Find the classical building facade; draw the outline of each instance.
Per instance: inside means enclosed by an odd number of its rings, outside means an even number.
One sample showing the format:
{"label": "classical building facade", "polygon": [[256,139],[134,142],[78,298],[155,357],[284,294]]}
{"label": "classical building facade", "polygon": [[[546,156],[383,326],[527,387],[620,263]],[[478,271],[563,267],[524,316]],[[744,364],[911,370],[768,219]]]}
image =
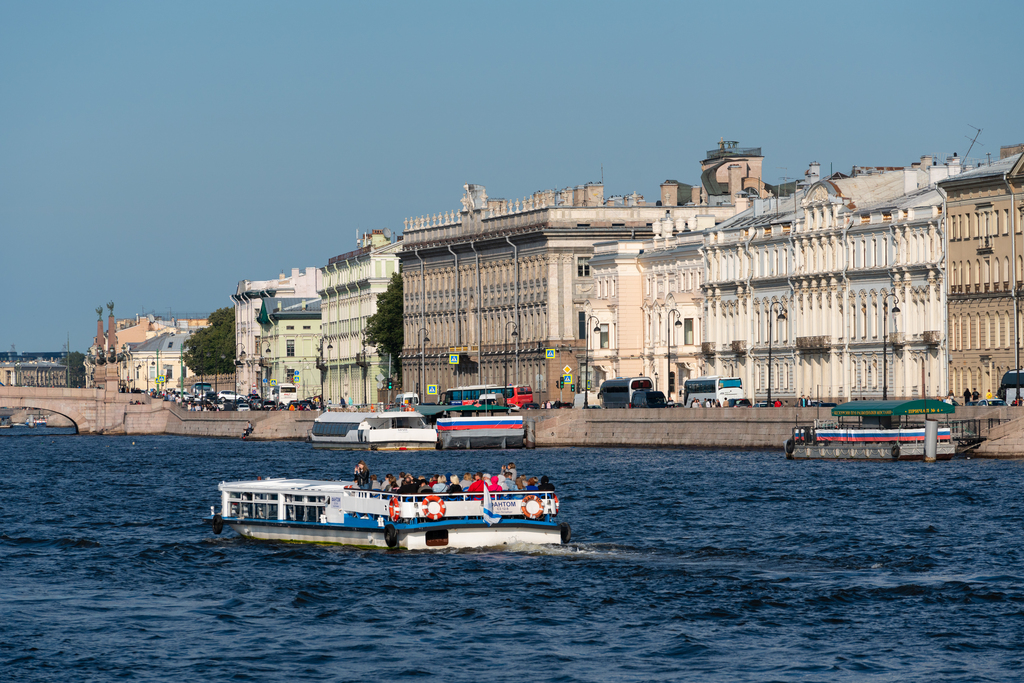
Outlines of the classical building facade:
{"label": "classical building facade", "polygon": [[375,347],[367,344],[365,338],[366,319],[377,312],[377,297],[386,290],[392,276],[399,271],[401,242],[391,242],[390,234],[382,230],[375,230],[359,238],[357,250],[333,257],[322,270],[320,293],[323,325],[322,362],[325,373],[325,397],[330,404],[337,404],[342,397],[347,404],[364,404],[378,401],[377,375],[388,377],[390,359],[395,365],[399,360],[382,357]]}
{"label": "classical building facade", "polygon": [[752,208],[704,235],[706,282],[703,288],[707,338],[701,349],[710,374],[742,377],[748,397],[765,398],[768,385],[768,340],[772,342],[771,379],[773,396],[791,400],[803,396],[841,401],[862,398],[934,396],[947,392],[945,333],[945,227],[942,195],[935,183],[960,171],[955,159],[941,166],[928,156],[907,168],[855,168],[849,176],[838,174],[820,180],[818,164],[812,164],[795,196],[755,201]]}
{"label": "classical building facade", "polygon": [[190,336],[189,331],[173,332],[171,327],[163,333],[138,342],[126,342],[121,345],[121,352],[118,356],[118,366],[121,390],[126,391],[136,390],[148,391],[152,389],[175,389],[185,392],[188,388],[188,382],[196,376],[185,364],[182,357],[184,343]]}
{"label": "classical building facade", "polygon": [[[591,337],[592,346],[604,343],[587,324],[594,311],[595,282],[591,262],[597,242],[651,240],[656,221],[673,233],[697,229],[698,222],[717,223],[736,213],[734,206],[650,205],[639,195],[605,198],[603,185],[592,184],[560,190],[543,191],[517,201],[488,198],[484,186],[466,184],[462,210],[408,221],[401,256],[405,288],[405,348],[402,356],[406,389],[435,384],[442,390],[455,386],[506,382],[531,386],[538,400],[570,399],[570,387],[558,388],[558,379],[569,373],[577,386],[588,355],[584,340]],[[611,339],[642,339],[642,302],[636,301],[635,318],[608,331]],[[613,372],[614,361],[601,359],[601,373]],[[674,182],[662,192],[679,191]],[[643,345],[638,343],[634,355],[643,355]],[[606,313],[604,324],[613,324]]]}
{"label": "classical building facade", "polygon": [[1022,333],[1019,300],[1024,281],[1024,242],[1021,237],[1022,209],[1024,197],[1024,159],[1019,146],[1004,148],[999,161],[968,170],[939,184],[946,194],[949,227],[948,234],[949,276],[948,297],[948,320],[950,388],[958,396],[966,389],[996,393],[1004,372],[1019,366],[1020,337]]}
{"label": "classical building facade", "polygon": [[690,230],[675,231],[665,218],[654,222],[654,238],[648,241],[627,241],[596,244],[591,264],[594,281],[594,294],[589,300],[592,319],[589,327],[592,388],[595,393],[603,381],[610,378],[642,375],[652,377],[657,388],[673,400],[677,397],[679,383],[689,377],[699,376],[704,366],[701,354],[702,326],[703,230],[715,225],[715,216],[698,216]]}
{"label": "classical building facade", "polygon": [[[309,399],[321,394],[321,375],[318,369],[319,347],[321,336],[321,299],[317,296],[307,298],[295,297],[263,297],[256,321],[260,326],[259,340],[262,347],[263,375],[268,385],[286,383],[296,385],[298,399]],[[271,391],[269,386],[264,386],[263,395],[269,398]]]}
{"label": "classical building facade", "polygon": [[308,267],[303,270],[294,267],[289,275],[282,273],[275,279],[256,281],[243,280],[238,283],[235,294],[230,297],[235,307],[235,324],[236,358],[238,370],[236,393],[247,394],[254,390],[263,393],[265,379],[270,379],[267,370],[269,361],[262,357],[267,344],[261,344],[261,327],[256,318],[261,311],[264,299],[275,297],[286,297],[309,298],[318,296],[321,274],[319,269]]}

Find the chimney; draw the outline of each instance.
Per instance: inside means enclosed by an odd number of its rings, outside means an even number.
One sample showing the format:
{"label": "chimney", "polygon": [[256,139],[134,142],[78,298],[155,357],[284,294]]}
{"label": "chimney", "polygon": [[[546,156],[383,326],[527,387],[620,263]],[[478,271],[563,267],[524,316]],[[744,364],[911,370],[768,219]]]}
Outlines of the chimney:
{"label": "chimney", "polygon": [[808,184],[812,184],[818,182],[820,179],[820,164],[816,161],[810,163],[808,169],[805,173],[805,178]]}
{"label": "chimney", "polygon": [[678,182],[674,180],[666,180],[661,186],[661,200],[663,206],[677,206],[680,202],[679,192],[680,188]]}
{"label": "chimney", "polygon": [[742,174],[743,170],[741,164],[731,164],[728,168],[728,174],[729,192],[730,196],[734,198],[736,194],[742,190]]}
{"label": "chimney", "polygon": [[695,205],[701,205],[701,185],[691,187],[691,202]]}

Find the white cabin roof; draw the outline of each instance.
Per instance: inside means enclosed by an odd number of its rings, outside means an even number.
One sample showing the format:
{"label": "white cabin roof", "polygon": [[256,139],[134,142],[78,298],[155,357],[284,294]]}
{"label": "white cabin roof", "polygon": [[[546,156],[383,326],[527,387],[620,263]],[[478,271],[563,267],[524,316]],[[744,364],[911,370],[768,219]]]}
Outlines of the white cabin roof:
{"label": "white cabin roof", "polygon": [[324,413],[315,419],[316,422],[327,423],[358,423],[366,419],[381,418],[417,417],[424,418],[422,414],[412,411],[363,412],[345,412],[337,411]]}

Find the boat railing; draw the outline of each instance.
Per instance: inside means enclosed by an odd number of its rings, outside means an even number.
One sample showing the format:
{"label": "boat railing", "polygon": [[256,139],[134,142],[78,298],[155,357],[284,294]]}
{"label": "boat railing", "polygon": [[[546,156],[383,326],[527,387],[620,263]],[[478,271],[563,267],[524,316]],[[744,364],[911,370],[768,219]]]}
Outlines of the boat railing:
{"label": "boat railing", "polygon": [[[391,501],[396,499],[399,510],[398,518],[408,520],[428,518],[429,499],[443,500],[445,512],[442,518],[481,517],[483,513],[483,492],[401,494],[393,492],[347,488],[342,491],[339,503],[345,514],[391,516]],[[559,503],[554,491],[490,491],[493,507],[503,516],[527,516],[521,512],[529,497],[539,500],[539,510],[544,515],[557,514]]]}

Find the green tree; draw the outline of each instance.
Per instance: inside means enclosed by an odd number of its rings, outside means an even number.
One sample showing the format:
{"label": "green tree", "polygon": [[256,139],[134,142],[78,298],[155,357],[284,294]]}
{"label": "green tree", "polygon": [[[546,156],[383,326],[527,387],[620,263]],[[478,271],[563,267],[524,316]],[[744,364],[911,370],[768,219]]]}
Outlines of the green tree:
{"label": "green tree", "polygon": [[69,377],[69,387],[76,388],[85,388],[85,371],[84,364],[85,354],[76,351],[69,354],[61,363],[68,366],[70,370]]}
{"label": "green tree", "polygon": [[192,334],[183,344],[183,356],[186,364],[193,373],[201,375],[226,374],[234,372],[235,348],[235,313],[233,307],[225,307],[212,312],[209,317],[209,326]]}
{"label": "green tree", "polygon": [[368,317],[365,330],[366,343],[377,347],[378,352],[383,356],[393,354],[393,374],[400,384],[402,373],[400,356],[404,347],[403,292],[403,279],[400,272],[396,272],[392,277],[386,290],[377,297],[377,312]]}

